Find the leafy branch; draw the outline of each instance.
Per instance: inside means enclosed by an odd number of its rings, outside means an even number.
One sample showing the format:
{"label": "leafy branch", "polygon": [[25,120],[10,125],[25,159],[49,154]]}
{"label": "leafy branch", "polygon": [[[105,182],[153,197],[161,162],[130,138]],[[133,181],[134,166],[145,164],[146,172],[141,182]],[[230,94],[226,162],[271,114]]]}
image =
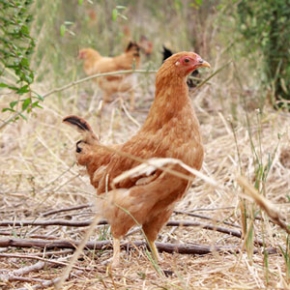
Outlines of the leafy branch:
{"label": "leafy branch", "polygon": [[2,80],[0,82],[0,88],[7,88],[19,96],[19,98],[10,102],[9,107],[3,109],[2,112],[8,111],[13,112],[17,112],[17,109],[20,105],[22,113],[16,115],[25,119],[23,112],[30,113],[34,107],[40,107],[39,102],[43,99],[38,95],[33,95],[30,86],[34,80],[34,74],[30,66],[30,62],[29,60],[34,50],[35,44],[34,40],[30,35],[29,25],[32,23],[32,16],[29,12],[30,7],[34,0],[25,0],[21,1],[13,0],[0,0],[0,60],[1,66],[0,77],[4,76],[12,70],[15,75],[16,81],[12,84]]}

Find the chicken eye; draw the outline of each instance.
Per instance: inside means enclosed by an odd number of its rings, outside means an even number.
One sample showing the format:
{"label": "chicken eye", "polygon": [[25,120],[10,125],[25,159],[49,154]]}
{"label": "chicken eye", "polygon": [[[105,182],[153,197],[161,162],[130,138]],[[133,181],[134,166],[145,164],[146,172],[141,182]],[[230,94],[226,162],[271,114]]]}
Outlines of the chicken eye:
{"label": "chicken eye", "polygon": [[185,63],[189,63],[190,61],[190,59],[189,58],[185,58],[184,61]]}

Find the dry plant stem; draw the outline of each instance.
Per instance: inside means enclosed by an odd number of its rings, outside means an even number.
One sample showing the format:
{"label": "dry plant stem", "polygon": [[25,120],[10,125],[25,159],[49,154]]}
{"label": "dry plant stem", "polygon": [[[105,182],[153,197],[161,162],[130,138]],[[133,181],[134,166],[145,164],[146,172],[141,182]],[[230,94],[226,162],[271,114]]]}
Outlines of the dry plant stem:
{"label": "dry plant stem", "polygon": [[83,239],[79,244],[74,254],[71,259],[70,263],[68,264],[60,278],[56,286],[56,289],[62,289],[62,287],[63,283],[67,280],[72,269],[79,256],[83,250],[89,238],[92,234],[96,225],[97,225],[100,220],[101,219],[97,216],[95,216],[90,226],[87,230]]}
{"label": "dry plant stem", "polygon": [[[215,180],[211,179],[206,175],[182,162],[181,160],[173,158],[159,158],[143,159],[123,152],[109,147],[99,145],[99,146],[109,151],[114,152],[120,155],[125,157],[130,158],[140,163],[141,164],[137,166],[120,174],[120,175],[114,178],[112,182],[114,184],[119,182],[126,178],[140,174],[144,174],[148,175],[149,173],[154,171],[155,169],[159,169],[165,172],[192,182],[196,176],[212,186],[217,187],[218,185]],[[169,167],[172,165],[176,165],[180,165],[180,166],[185,169],[193,175],[193,177],[187,175],[178,171],[174,170]]]}
{"label": "dry plant stem", "polygon": [[290,234],[290,228],[281,220],[283,219],[278,211],[273,204],[272,204],[261,194],[259,194],[257,190],[247,181],[245,177],[239,176],[237,179],[238,184],[243,188],[245,192],[244,192],[246,195],[250,197],[263,209],[273,222],[279,226],[289,234]]}
{"label": "dry plant stem", "polygon": [[[14,258],[29,259],[38,260],[44,262],[48,264],[49,263],[58,265],[65,266],[68,264],[66,263],[55,260],[50,260],[42,258],[37,256],[16,254],[10,254],[0,253],[0,258]],[[85,268],[74,266],[72,266],[76,269],[81,270],[85,270]],[[17,275],[21,275],[23,274],[19,274]]]}
{"label": "dry plant stem", "polygon": [[129,113],[125,106],[123,102],[122,103],[122,108],[124,111],[127,117],[139,128],[141,127],[141,126],[137,120],[133,118],[131,114],[129,114]]}

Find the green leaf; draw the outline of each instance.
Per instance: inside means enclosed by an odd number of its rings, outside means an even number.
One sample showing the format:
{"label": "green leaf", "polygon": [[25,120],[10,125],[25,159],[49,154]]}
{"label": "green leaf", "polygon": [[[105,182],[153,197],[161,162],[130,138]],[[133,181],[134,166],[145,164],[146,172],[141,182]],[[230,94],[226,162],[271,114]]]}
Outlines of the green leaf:
{"label": "green leaf", "polygon": [[65,35],[66,29],[66,27],[63,23],[60,27],[60,35],[63,37]]}
{"label": "green leaf", "polygon": [[31,84],[33,82],[33,78],[31,74],[29,75],[24,75],[23,74],[22,79],[29,84]]}
{"label": "green leaf", "polygon": [[202,0],[195,0],[195,3],[200,7],[202,4]]}
{"label": "green leaf", "polygon": [[18,101],[14,101],[10,102],[9,107],[10,105],[11,110],[12,109],[18,104]]}
{"label": "green leaf", "polygon": [[8,85],[4,83],[0,83],[0,87],[5,88],[10,87]]}
{"label": "green leaf", "polygon": [[39,101],[35,101],[37,102],[33,102],[31,106],[33,108],[37,108],[35,107],[39,108],[43,108],[40,104],[39,106]]}
{"label": "green leaf", "polygon": [[13,86],[8,86],[8,88],[15,91],[16,93],[18,89],[18,88]]}
{"label": "green leaf", "polygon": [[116,8],[112,10],[112,20],[115,21],[117,20],[118,15],[118,11]]}
{"label": "green leaf", "polygon": [[22,104],[22,111],[28,110],[27,109],[31,103],[31,98],[28,98],[24,100]]}
{"label": "green leaf", "polygon": [[20,32],[24,34],[25,35],[29,35],[29,30],[27,26],[23,25],[20,30]]}
{"label": "green leaf", "polygon": [[22,58],[19,64],[25,67],[29,67],[29,62],[27,58]]}
{"label": "green leaf", "polygon": [[84,0],[78,0],[78,4],[81,5],[83,4]]}
{"label": "green leaf", "polygon": [[16,111],[10,108],[3,108],[2,111],[3,112],[9,111],[13,112],[17,112]]}
{"label": "green leaf", "polygon": [[21,95],[22,94],[28,93],[30,90],[29,85],[26,85],[18,89],[17,93]]}

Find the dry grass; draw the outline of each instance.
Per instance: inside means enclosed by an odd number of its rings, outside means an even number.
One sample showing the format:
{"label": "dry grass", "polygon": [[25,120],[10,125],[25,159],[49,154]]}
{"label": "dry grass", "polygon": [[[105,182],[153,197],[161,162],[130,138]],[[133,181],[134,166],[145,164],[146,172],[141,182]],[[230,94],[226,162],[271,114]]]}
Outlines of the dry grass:
{"label": "dry grass", "polygon": [[[55,214],[45,218],[41,215],[53,209],[59,209],[93,202],[95,194],[86,176],[81,176],[78,168],[74,163],[74,145],[80,136],[61,123],[63,117],[72,113],[86,116],[100,134],[105,143],[121,142],[136,132],[137,127],[120,108],[118,103],[112,104],[99,116],[87,111],[87,106],[98,107],[99,94],[94,98],[83,99],[76,88],[72,88],[59,99],[55,96],[49,97],[43,104],[43,109],[37,111],[37,115],[31,116],[27,122],[20,120],[5,127],[1,134],[1,193],[2,197],[1,214],[3,220],[67,219],[72,220],[89,220],[94,213],[89,209]],[[64,289],[161,289],[228,288],[242,288],[285,287],[286,279],[285,263],[278,246],[285,247],[286,234],[255,207],[255,211],[263,219],[254,221],[254,236],[263,240],[266,247],[275,247],[278,253],[269,255],[266,267],[262,247],[256,246],[258,252],[251,258],[247,255],[243,241],[235,237],[199,228],[165,228],[160,234],[159,241],[174,243],[188,243],[212,245],[238,245],[243,251],[238,254],[215,253],[199,256],[163,253],[160,269],[172,274],[167,277],[158,274],[143,249],[136,249],[129,252],[122,252],[121,266],[110,274],[106,273],[106,260],[111,257],[112,251],[106,250],[95,253],[86,250],[76,265],[84,269],[73,269],[69,280],[63,285]],[[264,185],[265,195],[286,218],[289,224],[289,212],[287,194],[289,197],[289,168],[284,167],[279,158],[281,150],[289,145],[288,117],[281,113],[269,110],[262,115],[260,124],[256,124],[257,113],[240,109],[235,126],[237,145],[225,109],[218,110],[219,104],[215,97],[215,90],[219,85],[217,81],[212,80],[212,86],[206,86],[192,97],[200,119],[206,151],[203,173],[217,182],[220,188],[214,188],[203,180],[197,179],[187,196],[177,205],[176,210],[202,215],[219,221],[205,221],[210,224],[228,227],[222,223],[227,221],[240,227],[239,192],[241,191],[236,182],[236,178],[242,171],[251,183],[257,179],[255,160],[250,142],[249,128],[246,124],[245,115],[249,116],[253,123],[251,128],[253,141],[256,147],[261,147],[261,159],[266,163],[270,155],[272,165]],[[24,227],[1,227],[1,233],[12,237],[29,238],[36,237],[79,240],[83,237],[84,229],[59,226],[38,227],[34,226]],[[42,270],[27,275],[27,285],[37,284],[33,279],[51,280],[61,275],[64,266],[48,264]],[[35,260],[15,257],[1,259],[1,268],[10,271],[35,263]],[[42,252],[36,249],[2,248],[1,253],[29,255]],[[149,106],[140,106],[132,115],[139,123],[143,122]],[[91,236],[91,240],[110,239],[109,233],[102,226]],[[3,282],[7,289],[23,287],[30,289],[23,281]],[[55,259],[66,263],[70,261],[71,253],[60,253],[46,259]],[[144,239],[140,233],[136,232],[125,239],[134,240]],[[188,219],[188,217],[175,214],[172,219]],[[204,101],[211,103],[211,107],[203,107]],[[261,141],[257,140],[257,133],[260,129]],[[194,221],[204,221],[199,218],[189,217]],[[143,95],[139,92],[140,104]],[[247,203],[249,210],[254,205]],[[238,146],[240,158],[237,153]]]}
{"label": "dry grass", "polygon": [[[164,227],[157,240],[166,243],[237,246],[242,250],[237,254],[213,252],[205,255],[195,255],[162,253],[159,266],[167,275],[159,273],[144,249],[136,248],[121,253],[121,265],[116,269],[108,272],[107,263],[112,254],[112,250],[92,251],[85,250],[72,269],[70,277],[63,285],[63,289],[220,289],[287,288],[289,281],[289,260],[287,268],[282,252],[287,250],[285,231],[269,220],[268,216],[254,202],[241,199],[242,190],[237,183],[237,177],[242,174],[269,200],[285,219],[286,224],[290,223],[289,201],[290,197],[289,114],[272,110],[268,104],[264,105],[262,113],[257,111],[259,90],[249,90],[254,81],[247,76],[248,64],[236,61],[212,79],[198,91],[190,93],[201,124],[206,154],[202,172],[217,183],[219,187],[214,187],[198,177],[186,197],[176,207],[177,211],[195,214],[200,216],[189,216],[175,213],[170,219],[177,220],[188,219],[217,226],[230,227],[229,223],[241,230],[242,226],[241,204],[245,205],[247,216],[247,238],[253,225],[253,238],[263,241],[264,246],[253,244],[250,239],[244,240],[214,231],[195,227]],[[44,213],[53,210],[94,203],[95,193],[87,178],[75,164],[74,151],[76,141],[81,137],[70,128],[62,124],[62,118],[72,113],[86,118],[90,122],[105,144],[125,141],[138,130],[137,123],[142,124],[147,114],[154,93],[154,75],[140,74],[137,92],[137,110],[127,115],[116,100],[102,112],[97,112],[102,94],[89,81],[48,97],[42,104],[43,108],[36,111],[26,121],[22,120],[9,124],[0,131],[1,153],[0,189],[1,197],[0,208],[1,220],[17,221],[26,220],[90,220],[93,216],[93,209],[89,208],[53,214],[45,217]],[[7,247],[0,249],[0,255],[9,253],[13,256],[0,259],[1,289],[34,289],[44,281],[51,281],[61,276],[64,270],[64,265],[48,262],[51,260],[68,264],[72,256],[72,251],[58,249],[43,251],[36,248]],[[2,226],[0,230],[1,237],[19,238],[66,239],[79,242],[83,237],[87,228],[61,226]],[[107,226],[98,226],[90,238],[91,241],[112,239]],[[34,270],[22,275],[15,271],[40,262],[27,257],[34,256],[44,257],[45,264]],[[34,89],[43,95],[53,88],[48,79],[34,83]],[[211,62],[215,70],[227,62],[222,52],[213,56]],[[129,241],[144,240],[140,230],[135,230],[123,240]],[[6,107],[12,96],[2,93],[0,100],[0,108]],[[18,274],[16,280],[5,281],[9,273]],[[263,251],[265,247],[277,250],[266,255]],[[238,78],[242,78],[244,87],[237,84]],[[10,117],[7,113],[2,115],[2,121]],[[53,289],[49,282],[45,288]],[[235,67],[239,67],[239,77]]]}

